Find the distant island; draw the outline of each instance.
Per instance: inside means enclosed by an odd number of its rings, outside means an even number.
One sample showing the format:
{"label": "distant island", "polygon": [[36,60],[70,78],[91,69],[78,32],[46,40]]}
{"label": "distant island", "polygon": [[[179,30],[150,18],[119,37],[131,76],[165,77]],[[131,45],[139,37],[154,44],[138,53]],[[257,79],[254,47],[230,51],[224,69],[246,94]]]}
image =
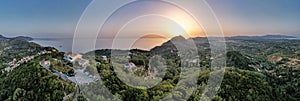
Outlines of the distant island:
{"label": "distant island", "polygon": [[10,38],[6,37],[5,37],[2,35],[0,35],[0,40],[7,40],[18,39],[22,39],[28,41],[30,41],[35,40],[33,38],[25,36],[19,36]]}

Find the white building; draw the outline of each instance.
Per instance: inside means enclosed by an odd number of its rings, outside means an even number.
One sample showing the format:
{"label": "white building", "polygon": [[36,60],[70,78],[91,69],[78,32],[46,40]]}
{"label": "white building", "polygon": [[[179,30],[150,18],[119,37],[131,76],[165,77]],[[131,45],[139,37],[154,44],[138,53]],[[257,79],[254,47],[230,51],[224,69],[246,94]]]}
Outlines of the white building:
{"label": "white building", "polygon": [[75,61],[82,67],[87,67],[89,65],[89,61],[85,59],[79,58]]}
{"label": "white building", "polygon": [[76,59],[81,58],[82,58],[82,55],[77,54],[70,52],[68,52],[64,54],[64,59],[70,62],[74,62]]}
{"label": "white building", "polygon": [[125,63],[125,68],[130,69],[136,68],[136,65],[134,63],[130,62],[126,64]]}
{"label": "white building", "polygon": [[107,56],[102,56],[102,59],[106,61],[107,61]]}
{"label": "white building", "polygon": [[51,62],[49,61],[41,61],[40,65],[48,69],[50,68]]}

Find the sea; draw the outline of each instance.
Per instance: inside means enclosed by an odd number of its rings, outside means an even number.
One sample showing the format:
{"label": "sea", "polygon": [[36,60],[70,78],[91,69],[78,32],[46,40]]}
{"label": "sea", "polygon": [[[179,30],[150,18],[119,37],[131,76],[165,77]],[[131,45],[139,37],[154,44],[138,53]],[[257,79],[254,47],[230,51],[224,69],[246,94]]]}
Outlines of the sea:
{"label": "sea", "polygon": [[[69,52],[84,53],[95,50],[96,49],[103,49],[110,48],[109,44],[107,43],[110,43],[110,39],[104,39],[98,40],[96,41],[101,41],[96,44],[95,43],[94,49],[86,48],[87,44],[91,44],[88,42],[91,42],[92,39],[87,38],[83,39],[79,39],[75,40],[72,38],[35,38],[35,39],[31,41],[45,47],[53,47],[59,50],[60,51],[65,52]],[[76,46],[80,46],[79,49],[74,49],[72,48]],[[77,41],[75,42],[79,44],[74,45],[76,44],[74,43],[73,45],[73,41]]]}
{"label": "sea", "polygon": [[[73,38],[33,38],[35,39],[30,42],[34,42],[42,46],[46,47],[48,46],[53,47],[63,52],[67,52],[84,53],[99,49],[123,49],[121,50],[136,49],[149,50],[154,47],[156,46],[160,46],[163,43],[167,41],[167,39],[155,38],[145,38],[137,40],[129,39],[116,40],[118,41],[116,42],[114,42],[115,40],[109,38],[103,39],[97,39],[97,40],[89,38],[83,38],[74,40]],[[300,37],[296,37],[298,38],[291,38],[287,40],[300,40]]]}
{"label": "sea", "polygon": [[167,41],[166,39],[156,38],[146,38],[135,40],[131,39],[127,39],[115,40],[107,38],[108,39],[99,39],[83,38],[74,40],[73,38],[33,38],[35,39],[30,42],[33,42],[45,47],[49,47],[47,46],[53,47],[63,52],[67,52],[84,53],[99,49],[123,49],[121,50],[136,49],[149,50],[154,47],[156,46],[160,46],[163,43]]}

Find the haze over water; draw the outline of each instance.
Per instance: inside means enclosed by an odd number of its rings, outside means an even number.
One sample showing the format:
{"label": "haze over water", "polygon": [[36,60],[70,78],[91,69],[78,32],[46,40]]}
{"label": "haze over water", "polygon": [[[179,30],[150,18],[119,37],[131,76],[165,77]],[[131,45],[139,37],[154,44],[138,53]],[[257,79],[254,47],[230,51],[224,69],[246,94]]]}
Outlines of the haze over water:
{"label": "haze over water", "polygon": [[[117,49],[121,49],[126,50],[130,48],[130,49],[134,49],[136,48],[145,50],[149,50],[154,47],[156,46],[160,46],[163,43],[167,41],[167,39],[161,38],[141,38],[137,40],[135,40],[137,41],[130,46],[132,47],[127,47],[115,46],[115,44],[112,48],[112,44],[113,40],[112,38],[107,38],[105,39],[98,39],[94,50],[99,49],[111,49],[109,48]],[[35,38],[35,39],[31,41],[34,42],[43,46],[47,46],[54,47],[60,51],[67,52],[72,52],[73,38]],[[79,45],[84,47],[84,46],[89,43],[84,43],[87,42],[92,39],[90,38],[80,38],[82,39],[78,39],[78,41],[83,42]],[[88,52],[90,51],[94,51],[90,49],[80,48],[81,51],[77,51],[75,52],[82,53]],[[133,40],[131,39],[124,39],[127,40]]]}

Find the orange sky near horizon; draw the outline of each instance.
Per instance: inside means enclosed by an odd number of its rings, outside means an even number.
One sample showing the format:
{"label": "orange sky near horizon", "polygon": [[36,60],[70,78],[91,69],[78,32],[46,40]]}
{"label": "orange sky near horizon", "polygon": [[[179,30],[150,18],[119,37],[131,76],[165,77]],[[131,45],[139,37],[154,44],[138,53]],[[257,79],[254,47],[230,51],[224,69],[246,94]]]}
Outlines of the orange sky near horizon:
{"label": "orange sky near horizon", "polygon": [[[186,38],[202,37],[205,36],[204,31],[197,24],[192,17],[182,12],[177,11],[173,13],[168,12],[165,16],[160,16],[154,15],[144,16],[127,23],[119,32],[116,38],[120,38],[115,41],[123,41],[121,42],[115,42],[120,44],[121,46],[119,47],[128,46],[127,44],[129,43],[131,44],[130,48],[137,48],[145,50],[148,50],[156,46],[158,46],[176,36],[182,36]],[[125,39],[127,38],[131,38],[129,40]],[[118,45],[114,46],[118,48]],[[134,42],[131,40],[135,40]],[[151,21],[151,23],[148,22]],[[121,38],[126,38],[124,39]]]}

